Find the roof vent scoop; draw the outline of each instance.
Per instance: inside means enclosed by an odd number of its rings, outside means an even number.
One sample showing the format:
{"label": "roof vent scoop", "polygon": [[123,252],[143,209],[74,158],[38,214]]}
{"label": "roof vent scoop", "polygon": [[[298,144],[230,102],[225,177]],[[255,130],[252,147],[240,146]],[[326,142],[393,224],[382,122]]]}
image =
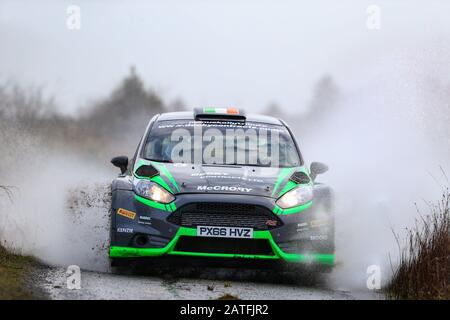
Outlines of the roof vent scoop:
{"label": "roof vent scoop", "polygon": [[310,182],[311,181],[307,174],[304,173],[304,172],[298,171],[300,172],[296,172],[288,179],[299,184],[306,184]]}
{"label": "roof vent scoop", "polygon": [[135,174],[141,177],[150,177],[150,178],[158,175],[159,173],[159,171],[151,165],[142,165],[136,170]]}

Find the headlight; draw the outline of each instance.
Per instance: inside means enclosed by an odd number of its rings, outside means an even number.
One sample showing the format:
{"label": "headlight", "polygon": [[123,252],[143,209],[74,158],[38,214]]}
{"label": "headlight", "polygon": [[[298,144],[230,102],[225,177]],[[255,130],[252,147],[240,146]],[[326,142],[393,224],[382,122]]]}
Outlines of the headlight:
{"label": "headlight", "polygon": [[313,199],[313,188],[310,186],[301,186],[289,191],[278,199],[276,202],[277,205],[283,209],[291,208],[302,205],[307,203]]}
{"label": "headlight", "polygon": [[173,195],[155,183],[148,180],[138,180],[135,184],[135,191],[138,195],[143,197],[157,202],[166,204],[172,202],[175,198]]}

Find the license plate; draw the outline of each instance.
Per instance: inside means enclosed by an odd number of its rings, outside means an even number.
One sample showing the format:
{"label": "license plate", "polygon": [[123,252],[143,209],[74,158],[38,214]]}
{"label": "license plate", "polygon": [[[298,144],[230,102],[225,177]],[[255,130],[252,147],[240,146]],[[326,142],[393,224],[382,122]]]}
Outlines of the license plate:
{"label": "license plate", "polygon": [[206,226],[197,226],[197,236],[210,237],[236,238],[253,238],[253,228],[233,227],[228,227]]}

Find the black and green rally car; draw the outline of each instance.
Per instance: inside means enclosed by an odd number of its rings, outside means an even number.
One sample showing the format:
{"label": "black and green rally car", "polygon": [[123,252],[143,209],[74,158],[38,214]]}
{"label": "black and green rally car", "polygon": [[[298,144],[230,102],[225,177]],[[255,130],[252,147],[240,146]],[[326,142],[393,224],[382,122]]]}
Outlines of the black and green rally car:
{"label": "black and green rally car", "polygon": [[174,112],[155,115],[150,121],[132,159],[122,156],[113,159],[112,163],[121,169],[121,174],[112,181],[112,200],[109,256],[113,265],[134,258],[155,259],[165,257],[177,257],[182,260],[202,258],[212,262],[237,260],[250,262],[267,261],[320,266],[330,269],[334,264],[334,226],[332,190],[326,185],[315,182],[316,176],[328,170],[324,164],[313,162],[308,168],[301,154],[297,143],[285,121],[268,116],[247,114],[235,108],[203,108],[188,112]]}

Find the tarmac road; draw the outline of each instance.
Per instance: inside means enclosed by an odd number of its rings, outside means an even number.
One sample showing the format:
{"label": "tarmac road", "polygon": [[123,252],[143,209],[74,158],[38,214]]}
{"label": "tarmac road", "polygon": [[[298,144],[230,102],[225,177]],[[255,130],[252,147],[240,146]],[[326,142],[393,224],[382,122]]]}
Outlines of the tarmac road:
{"label": "tarmac road", "polygon": [[200,300],[217,299],[287,299],[291,300],[300,299],[338,299],[342,300],[355,299],[376,299],[380,297],[370,293],[342,291],[327,288],[326,277],[321,276],[316,279],[300,279],[291,275],[277,274],[273,271],[267,272],[261,272],[253,270],[238,270],[220,269],[196,271],[184,271],[174,276],[172,271],[165,274],[127,275],[81,271],[81,289],[68,290],[66,269],[60,268],[51,268],[46,270],[44,275],[39,282],[40,288],[47,294],[50,299],[192,299]]}

